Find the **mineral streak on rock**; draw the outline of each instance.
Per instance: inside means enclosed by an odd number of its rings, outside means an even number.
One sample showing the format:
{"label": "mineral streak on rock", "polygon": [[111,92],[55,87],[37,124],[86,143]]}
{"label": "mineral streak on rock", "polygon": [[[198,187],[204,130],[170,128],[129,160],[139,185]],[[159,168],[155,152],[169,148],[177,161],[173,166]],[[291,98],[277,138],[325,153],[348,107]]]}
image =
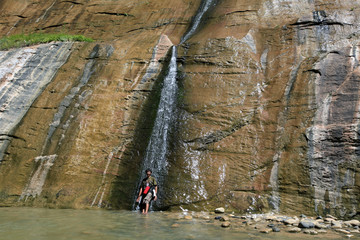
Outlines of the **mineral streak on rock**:
{"label": "mineral streak on rock", "polygon": [[1,107],[0,114],[0,134],[1,138],[0,143],[0,162],[2,159],[4,151],[12,137],[17,137],[12,135],[15,127],[22,119],[34,101],[42,92],[48,83],[50,83],[60,67],[63,65],[69,56],[72,43],[59,43],[57,44],[48,44],[35,47],[8,51],[9,52],[0,52],[1,60],[1,65],[0,74],[2,85],[0,89],[0,103]]}
{"label": "mineral streak on rock", "polygon": [[28,183],[28,184],[22,193],[19,200],[21,200],[25,198],[25,202],[29,196],[31,196],[35,197],[40,195],[42,191],[42,188],[45,182],[47,175],[57,156],[58,155],[52,155],[50,156],[43,156],[35,158],[34,161],[39,164],[38,165],[37,169],[36,169]]}

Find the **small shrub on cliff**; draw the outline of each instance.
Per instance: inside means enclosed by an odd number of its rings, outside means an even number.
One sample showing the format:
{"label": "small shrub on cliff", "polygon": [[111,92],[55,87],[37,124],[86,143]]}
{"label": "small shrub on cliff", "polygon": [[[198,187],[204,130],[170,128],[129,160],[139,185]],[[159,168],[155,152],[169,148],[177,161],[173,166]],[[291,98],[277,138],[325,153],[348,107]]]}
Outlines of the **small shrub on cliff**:
{"label": "small shrub on cliff", "polygon": [[55,41],[62,41],[60,42],[71,41],[91,42],[94,40],[81,35],[72,35],[60,33],[51,34],[49,33],[33,33],[27,35],[23,34],[19,34],[1,38],[0,41],[0,50],[6,50],[11,48],[15,48],[28,46],[43,43],[47,43]]}

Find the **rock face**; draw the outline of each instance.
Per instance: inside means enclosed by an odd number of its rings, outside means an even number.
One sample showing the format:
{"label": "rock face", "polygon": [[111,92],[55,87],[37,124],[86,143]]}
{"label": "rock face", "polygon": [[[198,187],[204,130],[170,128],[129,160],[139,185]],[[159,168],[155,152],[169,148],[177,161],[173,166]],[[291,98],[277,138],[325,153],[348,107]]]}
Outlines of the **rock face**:
{"label": "rock face", "polygon": [[[225,206],[228,211],[236,210],[244,212],[271,211],[352,217],[359,211],[359,92],[359,48],[360,4],[351,0],[339,1],[312,0],[290,1],[260,0],[254,1],[216,1],[204,15],[196,31],[178,47],[177,63],[178,67],[177,83],[179,87],[175,117],[171,127],[167,155],[167,173],[159,190],[159,200],[155,208],[171,209],[180,207],[199,210]],[[146,1],[83,1],[5,0],[0,2],[0,35],[41,31],[82,34],[95,39],[96,43],[55,43],[7,51],[0,54],[0,206],[26,205],[30,206],[83,208],[87,207],[132,208],[142,163],[154,123],[164,77],[167,72],[170,46],[179,44],[191,24],[201,1],[150,0]]]}

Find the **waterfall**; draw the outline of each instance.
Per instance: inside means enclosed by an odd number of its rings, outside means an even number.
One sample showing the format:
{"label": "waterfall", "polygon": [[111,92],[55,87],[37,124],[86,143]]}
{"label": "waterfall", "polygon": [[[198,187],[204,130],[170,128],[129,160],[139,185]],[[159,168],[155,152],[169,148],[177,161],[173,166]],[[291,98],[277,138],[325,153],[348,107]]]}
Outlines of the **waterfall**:
{"label": "waterfall", "polygon": [[163,87],[161,91],[161,96],[153,129],[146,151],[141,174],[144,174],[145,169],[150,168],[156,173],[157,180],[161,182],[161,176],[166,175],[167,171],[167,166],[166,155],[168,143],[168,135],[169,131],[174,115],[173,113],[175,109],[176,101],[177,86],[176,82],[177,68],[176,58],[177,54],[177,50],[176,46],[173,46],[172,49],[171,59],[168,68],[169,69],[163,83]]}
{"label": "waterfall", "polygon": [[[171,58],[168,67],[168,72],[164,80],[157,112],[151,136],[147,147],[140,174],[141,176],[139,183],[141,183],[141,179],[143,179],[145,170],[148,168],[152,169],[159,185],[161,186],[165,177],[167,174],[167,169],[168,163],[166,158],[168,145],[169,131],[174,120],[174,115],[176,103],[177,89],[176,79],[177,75],[177,65],[176,61],[177,55],[177,46],[172,46]],[[188,40],[196,31],[206,11],[208,11],[214,0],[203,0],[195,16],[189,29],[181,39],[180,44],[181,44]]]}
{"label": "waterfall", "polygon": [[197,29],[199,25],[201,22],[201,20],[204,15],[209,9],[213,3],[215,1],[213,0],[203,0],[192,22],[191,26],[184,36],[181,39],[180,45],[181,44],[187,41],[194,33]]}

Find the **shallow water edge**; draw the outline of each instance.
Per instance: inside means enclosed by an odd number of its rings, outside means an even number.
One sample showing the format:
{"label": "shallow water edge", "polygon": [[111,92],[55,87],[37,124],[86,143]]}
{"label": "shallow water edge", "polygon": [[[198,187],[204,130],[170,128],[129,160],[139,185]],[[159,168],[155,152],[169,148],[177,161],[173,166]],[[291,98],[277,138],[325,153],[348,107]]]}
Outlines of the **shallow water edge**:
{"label": "shallow water edge", "polygon": [[[28,239],[32,240],[51,239],[57,240],[58,239],[129,239],[145,238],[152,239],[303,239],[309,237],[302,232],[298,233],[291,233],[287,232],[288,226],[280,227],[280,232],[260,233],[261,228],[271,223],[270,221],[262,221],[256,222],[241,218],[241,216],[218,214],[202,212],[152,212],[147,215],[143,215],[133,211],[92,210],[57,209],[23,208],[0,208],[0,229],[1,239]],[[330,230],[322,234],[311,236],[314,239],[342,239],[347,236],[342,233]],[[227,228],[222,227],[223,221],[219,220],[219,217],[227,217],[232,219],[224,219],[232,224]],[[356,235],[351,238],[358,238],[360,235]]]}

